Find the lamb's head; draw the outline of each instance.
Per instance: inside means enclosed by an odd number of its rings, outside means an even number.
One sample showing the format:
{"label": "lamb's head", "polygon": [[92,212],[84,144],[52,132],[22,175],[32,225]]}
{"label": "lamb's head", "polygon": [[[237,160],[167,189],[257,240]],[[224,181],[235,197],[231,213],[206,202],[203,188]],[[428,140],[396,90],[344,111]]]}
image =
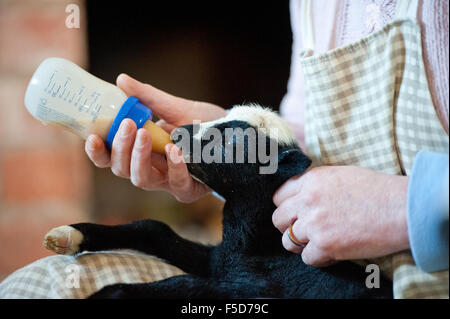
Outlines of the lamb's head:
{"label": "lamb's head", "polygon": [[255,105],[248,106],[236,106],[230,110],[227,116],[214,121],[181,126],[172,133],[172,138],[176,145],[181,149],[191,175],[201,181],[226,198],[236,192],[243,192],[250,195],[254,192],[272,194],[285,180],[306,170],[311,163],[310,159],[302,153],[291,129],[286,122],[271,110]]}

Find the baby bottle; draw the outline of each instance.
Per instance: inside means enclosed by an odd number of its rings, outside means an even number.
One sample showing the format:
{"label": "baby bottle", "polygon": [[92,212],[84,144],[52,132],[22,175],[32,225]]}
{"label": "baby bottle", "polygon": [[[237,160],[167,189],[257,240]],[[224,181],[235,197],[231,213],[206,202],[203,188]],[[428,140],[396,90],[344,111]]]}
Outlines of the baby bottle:
{"label": "baby bottle", "polygon": [[106,143],[107,147],[111,148],[114,137],[123,119],[130,118],[136,123],[138,129],[143,127],[149,131],[152,137],[152,148],[156,153],[164,154],[164,146],[171,142],[169,134],[152,122],[152,111],[140,103],[136,97],[128,96],[118,87],[94,76],[70,61],[60,58],[48,58],[41,63],[32,77],[26,91],[25,98],[25,105],[32,116],[44,123],[58,126],[68,130],[85,139],[91,134],[98,134]]}

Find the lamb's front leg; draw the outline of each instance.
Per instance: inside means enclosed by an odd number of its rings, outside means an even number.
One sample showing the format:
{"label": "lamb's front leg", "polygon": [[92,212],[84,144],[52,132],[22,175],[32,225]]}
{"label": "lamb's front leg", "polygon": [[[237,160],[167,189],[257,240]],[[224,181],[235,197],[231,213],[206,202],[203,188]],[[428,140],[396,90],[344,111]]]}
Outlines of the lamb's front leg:
{"label": "lamb's front leg", "polygon": [[159,257],[180,268],[186,272],[196,274],[200,276],[206,276],[209,272],[209,267],[211,248],[210,247],[186,240],[177,235],[170,227],[163,223],[158,221],[148,219],[134,222],[122,225],[110,226],[87,223],[76,224],[54,228],[45,236],[44,243],[45,247],[59,254],[73,254],[84,251],[98,251],[116,249],[131,249],[136,250]]}

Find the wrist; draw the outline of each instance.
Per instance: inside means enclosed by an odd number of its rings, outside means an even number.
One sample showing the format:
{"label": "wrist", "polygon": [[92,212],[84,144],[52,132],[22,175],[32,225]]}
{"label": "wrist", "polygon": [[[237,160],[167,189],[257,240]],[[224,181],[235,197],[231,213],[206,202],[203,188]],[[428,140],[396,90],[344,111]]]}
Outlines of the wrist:
{"label": "wrist", "polygon": [[409,178],[406,176],[392,176],[389,187],[387,189],[389,193],[388,196],[388,207],[387,212],[392,218],[388,220],[392,224],[389,231],[390,243],[387,244],[390,246],[391,253],[402,251],[410,248],[410,245],[408,233],[407,212],[407,199]]}

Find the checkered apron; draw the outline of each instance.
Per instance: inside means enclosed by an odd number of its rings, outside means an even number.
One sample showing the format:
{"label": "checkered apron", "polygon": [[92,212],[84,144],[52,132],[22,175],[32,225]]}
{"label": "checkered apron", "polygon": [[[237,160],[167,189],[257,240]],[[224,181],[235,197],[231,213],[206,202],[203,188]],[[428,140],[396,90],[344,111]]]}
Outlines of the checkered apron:
{"label": "checkered apron", "polygon": [[106,286],[119,283],[147,283],[162,280],[177,275],[185,274],[180,269],[152,256],[129,250],[117,250],[113,251],[85,252],[74,256],[70,255],[56,255],[42,258],[16,271],[0,283],[0,299],[73,299],[86,298]]}
{"label": "checkered apron", "polygon": [[[355,165],[390,174],[409,175],[415,156],[419,150],[424,150],[448,153],[449,142],[448,137],[435,112],[428,86],[422,56],[420,27],[415,20],[418,0],[411,1],[399,1],[396,19],[380,30],[354,43],[320,54],[311,56],[313,45],[312,22],[304,28],[302,36],[306,50],[301,60],[305,81],[306,102],[305,121],[305,136],[307,148],[316,165]],[[377,263],[386,274],[393,279],[394,298],[449,298],[449,270],[431,273],[424,273],[415,264],[409,250],[400,253],[366,262]],[[304,9],[308,11],[311,6],[310,0],[306,0]]]}

